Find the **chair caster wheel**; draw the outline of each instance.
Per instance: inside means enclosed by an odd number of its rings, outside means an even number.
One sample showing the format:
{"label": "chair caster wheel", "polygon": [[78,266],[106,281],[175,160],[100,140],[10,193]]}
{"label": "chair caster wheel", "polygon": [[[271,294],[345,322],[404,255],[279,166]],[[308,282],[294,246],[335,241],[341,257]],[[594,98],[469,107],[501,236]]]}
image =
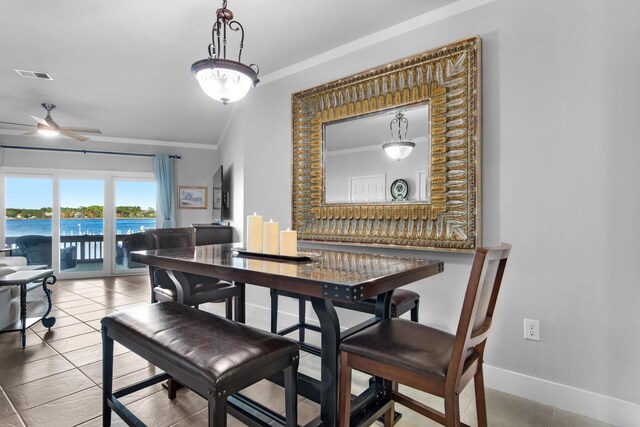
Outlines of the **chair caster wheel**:
{"label": "chair caster wheel", "polygon": [[56,322],[56,318],[54,317],[51,317],[47,318],[43,318],[42,321],[43,326],[49,329],[52,327],[53,327]]}

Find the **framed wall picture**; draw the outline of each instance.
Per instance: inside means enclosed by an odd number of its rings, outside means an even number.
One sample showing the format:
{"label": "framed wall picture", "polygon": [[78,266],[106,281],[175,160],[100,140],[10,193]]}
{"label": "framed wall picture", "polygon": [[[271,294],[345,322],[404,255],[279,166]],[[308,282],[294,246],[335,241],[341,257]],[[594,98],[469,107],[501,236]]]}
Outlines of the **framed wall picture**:
{"label": "framed wall picture", "polygon": [[178,208],[183,209],[206,209],[207,205],[207,187],[203,186],[178,186]]}

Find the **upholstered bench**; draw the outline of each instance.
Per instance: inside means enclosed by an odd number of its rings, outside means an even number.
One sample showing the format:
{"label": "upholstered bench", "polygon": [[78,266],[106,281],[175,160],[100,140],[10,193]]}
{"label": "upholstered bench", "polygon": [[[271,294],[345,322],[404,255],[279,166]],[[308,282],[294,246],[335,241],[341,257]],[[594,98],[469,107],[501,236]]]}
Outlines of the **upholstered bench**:
{"label": "upholstered bench", "polygon": [[[103,425],[111,425],[111,409],[130,425],[142,422],[119,402],[119,398],[164,380],[172,378],[208,400],[209,416],[209,426],[226,426],[227,397],[269,376],[284,372],[287,426],[297,426],[297,396],[296,381],[299,358],[299,347],[291,340],[210,314],[176,302],[161,302],[112,314],[102,319],[103,355]],[[114,340],[128,348],[165,372],[146,380],[114,392],[112,390]]]}

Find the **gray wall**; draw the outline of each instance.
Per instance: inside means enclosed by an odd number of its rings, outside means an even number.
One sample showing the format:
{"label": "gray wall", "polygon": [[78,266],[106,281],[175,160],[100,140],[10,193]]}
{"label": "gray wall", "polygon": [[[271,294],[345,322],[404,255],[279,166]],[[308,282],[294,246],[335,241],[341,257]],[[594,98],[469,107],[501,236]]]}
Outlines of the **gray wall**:
{"label": "gray wall", "polygon": [[[257,211],[287,227],[291,216],[291,93],[479,33],[483,40],[483,87],[482,150],[484,242],[490,244],[506,240],[514,245],[486,356],[489,365],[640,404],[640,342],[637,337],[640,265],[637,240],[640,235],[640,197],[638,192],[640,147],[635,130],[640,111],[637,99],[640,88],[637,73],[640,60],[640,3],[633,1],[526,1],[501,0],[371,47],[255,89],[237,107],[243,112],[233,117],[233,143],[221,146],[223,163],[233,165],[235,183],[243,178],[244,194],[234,193],[234,224],[241,228],[246,214]],[[422,293],[421,320],[454,330],[472,257],[465,255],[390,250],[386,253],[439,258],[445,260],[445,273],[409,287]],[[522,340],[524,317],[541,320],[541,343]],[[268,301],[263,291],[250,290],[248,302],[267,307]]]}

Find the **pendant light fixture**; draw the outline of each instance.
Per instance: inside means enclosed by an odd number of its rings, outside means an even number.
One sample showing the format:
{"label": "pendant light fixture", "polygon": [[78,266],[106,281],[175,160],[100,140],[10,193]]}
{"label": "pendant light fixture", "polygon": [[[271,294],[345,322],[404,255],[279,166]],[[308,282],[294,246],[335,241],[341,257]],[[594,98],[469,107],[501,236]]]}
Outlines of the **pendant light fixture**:
{"label": "pendant light fixture", "polygon": [[[244,30],[241,24],[233,19],[233,13],[226,7],[228,1],[224,0],[221,8],[216,11],[217,18],[212,29],[212,42],[208,47],[209,57],[194,63],[191,68],[194,75],[203,91],[212,98],[225,104],[242,99],[249,91],[252,86],[256,86],[259,81],[258,77],[259,69],[256,64],[246,65],[240,62],[244,41]],[[238,61],[227,59],[227,31],[240,31],[240,41],[238,57]]]}
{"label": "pendant light fixture", "polygon": [[[408,121],[402,112],[398,111],[390,123],[391,140],[388,142],[384,140],[382,147],[386,154],[391,158],[399,161],[409,156],[415,146],[413,140],[407,140],[406,136],[408,128]],[[397,140],[394,140],[394,125],[397,125]],[[402,131],[404,127],[404,137]]]}

